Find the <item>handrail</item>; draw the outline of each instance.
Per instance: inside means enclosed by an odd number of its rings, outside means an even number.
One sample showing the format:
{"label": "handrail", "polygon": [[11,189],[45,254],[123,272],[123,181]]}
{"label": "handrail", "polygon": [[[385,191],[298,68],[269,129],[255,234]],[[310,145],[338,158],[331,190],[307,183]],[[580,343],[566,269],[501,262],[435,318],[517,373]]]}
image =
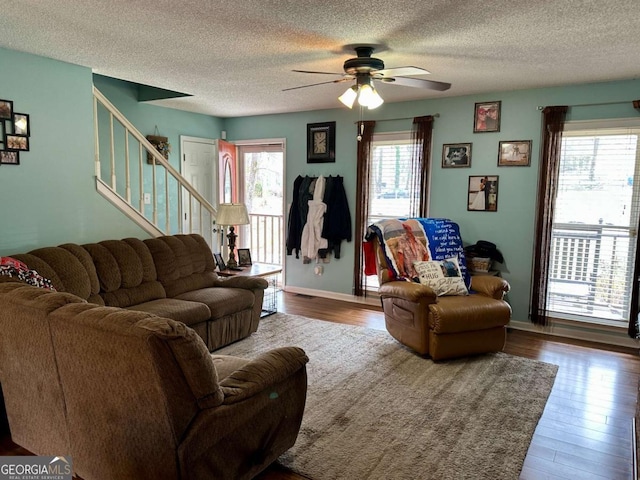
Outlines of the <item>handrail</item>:
{"label": "handrail", "polygon": [[[98,191],[119,207],[123,201],[145,218],[145,204],[151,204],[152,212],[152,222],[157,229],[164,234],[174,233],[171,226],[171,219],[178,221],[174,231],[185,233],[197,231],[194,227],[198,225],[199,231],[212,246],[213,241],[212,226],[217,215],[216,208],[196,190],[168,161],[104,95],[94,85],[93,90],[94,99],[95,159],[95,175],[104,187]],[[110,182],[106,182],[101,179],[99,118],[98,103],[105,109],[109,116],[107,128],[110,144],[109,156]],[[135,206],[131,200],[132,191],[129,140],[129,135],[139,144],[137,173],[139,180],[137,187],[139,191],[139,206]],[[124,128],[124,147],[119,139],[118,148],[124,148],[123,158],[116,158],[116,137],[114,133],[114,119]],[[150,177],[149,181],[152,191],[150,201],[144,201],[144,174]],[[116,182],[118,177],[117,173],[124,169],[124,192],[118,193]],[[164,227],[159,226],[158,212],[165,215]],[[143,168],[147,155],[152,166],[151,170]],[[164,182],[164,196],[159,200],[158,196],[163,194],[158,181]],[[156,167],[164,168],[164,175],[156,171]],[[176,206],[170,197],[176,192]],[[182,216],[189,213],[188,222],[184,222]],[[175,182],[170,187],[170,176]],[[183,194],[188,205],[183,205]],[[148,230],[147,226],[140,224],[140,226]],[[107,194],[110,189],[112,195]]]}
{"label": "handrail", "polygon": [[94,86],[93,91],[95,96],[125,128],[125,129],[145,147],[148,153],[152,155],[155,161],[163,166],[177,179],[181,179],[180,183],[189,193],[211,213],[213,217],[217,216],[217,212],[215,208],[190,185],[182,176],[155,148],[136,128],[131,122],[127,120],[107,98]]}

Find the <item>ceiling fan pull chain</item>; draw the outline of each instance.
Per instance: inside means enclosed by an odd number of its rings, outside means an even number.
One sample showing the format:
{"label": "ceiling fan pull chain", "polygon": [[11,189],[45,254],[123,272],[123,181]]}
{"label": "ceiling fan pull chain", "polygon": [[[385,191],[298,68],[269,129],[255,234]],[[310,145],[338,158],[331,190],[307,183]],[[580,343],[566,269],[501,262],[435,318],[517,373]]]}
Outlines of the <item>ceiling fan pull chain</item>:
{"label": "ceiling fan pull chain", "polygon": [[359,108],[360,112],[359,131],[358,135],[357,136],[357,141],[359,142],[362,140],[364,131],[363,114],[363,108],[361,105]]}

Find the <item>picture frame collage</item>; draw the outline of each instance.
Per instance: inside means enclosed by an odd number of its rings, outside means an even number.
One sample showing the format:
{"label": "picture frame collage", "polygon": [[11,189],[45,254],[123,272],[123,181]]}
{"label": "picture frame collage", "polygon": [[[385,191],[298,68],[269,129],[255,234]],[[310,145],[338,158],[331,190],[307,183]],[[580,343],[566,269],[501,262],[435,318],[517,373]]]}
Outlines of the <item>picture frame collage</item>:
{"label": "picture frame collage", "polygon": [[20,165],[20,152],[29,151],[30,127],[30,119],[29,114],[16,112],[14,109],[13,101],[9,100],[0,99],[0,165]]}
{"label": "picture frame collage", "polygon": [[[486,174],[484,175],[470,175],[468,179],[467,198],[467,211],[486,211],[493,212],[497,211],[498,201],[498,191],[499,175]],[[497,145],[497,167],[530,166],[531,162],[532,140],[498,140]],[[500,133],[502,101],[475,102],[473,117],[473,133]],[[471,168],[473,142],[443,143],[441,165],[442,169],[459,168]]]}

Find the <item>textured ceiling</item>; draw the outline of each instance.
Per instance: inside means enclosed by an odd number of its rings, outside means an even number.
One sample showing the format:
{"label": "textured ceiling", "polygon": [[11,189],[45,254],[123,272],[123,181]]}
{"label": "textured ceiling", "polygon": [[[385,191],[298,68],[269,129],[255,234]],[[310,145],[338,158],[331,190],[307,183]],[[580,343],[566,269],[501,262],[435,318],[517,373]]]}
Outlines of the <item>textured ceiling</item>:
{"label": "textured ceiling", "polygon": [[386,50],[373,53],[389,67],[416,66],[430,70],[428,79],[453,83],[450,91],[440,92],[394,85],[377,85],[385,101],[392,102],[547,86],[636,78],[640,75],[640,30],[638,26],[638,0],[393,0],[358,2],[346,0],[241,0],[235,3],[210,0],[0,0],[0,46],[90,67],[94,73],[179,92],[193,96],[155,102],[165,106],[223,117],[340,108],[337,98],[349,84],[331,84],[283,92],[282,89],[333,79],[325,75],[294,73],[293,68],[341,73],[343,61],[355,55],[342,51],[345,44],[366,43],[386,45]]}

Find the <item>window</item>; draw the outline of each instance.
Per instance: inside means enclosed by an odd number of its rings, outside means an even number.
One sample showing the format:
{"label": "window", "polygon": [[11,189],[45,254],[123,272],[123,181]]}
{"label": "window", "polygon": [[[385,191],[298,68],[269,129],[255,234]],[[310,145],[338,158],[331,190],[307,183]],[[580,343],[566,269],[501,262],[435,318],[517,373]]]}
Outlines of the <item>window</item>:
{"label": "window", "polygon": [[623,121],[575,122],[566,124],[561,147],[560,173],[554,212],[547,306],[551,316],[599,323],[626,326],[629,319],[640,199],[639,153],[640,123],[636,120],[634,125]]}
{"label": "window", "polygon": [[[367,221],[367,226],[384,218],[418,216],[418,202],[411,200],[419,198],[419,192],[414,191],[413,181],[411,177],[412,153],[413,149],[410,132],[389,134],[375,134],[372,143],[372,153],[369,195],[369,217]],[[365,286],[369,289],[378,289],[378,280],[376,276],[367,276]]]}
{"label": "window", "polygon": [[370,182],[370,199],[368,224],[374,223],[380,219],[392,217],[413,216],[417,215],[417,211],[411,211],[417,208],[411,200],[418,197],[418,192],[413,192],[413,182],[411,169],[413,149],[409,132],[396,134],[375,134],[372,144],[372,156]]}

